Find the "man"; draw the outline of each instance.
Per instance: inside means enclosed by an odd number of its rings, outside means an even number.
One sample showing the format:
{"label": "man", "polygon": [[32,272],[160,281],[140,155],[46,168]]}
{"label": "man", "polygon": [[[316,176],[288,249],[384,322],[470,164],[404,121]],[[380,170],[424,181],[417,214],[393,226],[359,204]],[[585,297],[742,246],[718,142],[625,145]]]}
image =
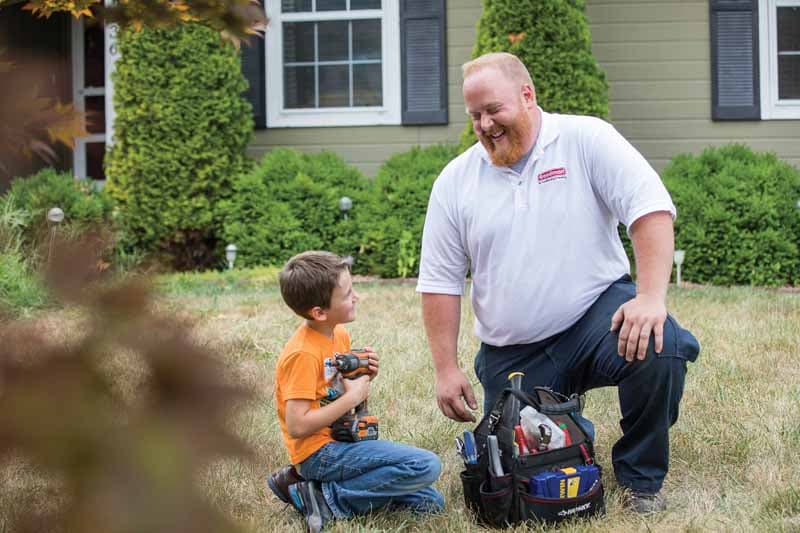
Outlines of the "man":
{"label": "man", "polygon": [[[451,419],[464,422],[476,420],[466,408],[477,409],[473,391],[457,360],[460,301],[468,268],[472,279],[471,300],[476,318],[475,331],[482,342],[474,366],[485,393],[484,410],[488,410],[512,371],[524,371],[524,389],[540,384],[568,394],[605,386],[618,386],[623,435],[611,450],[618,483],[629,489],[628,503],[636,512],[649,513],[666,508],[660,492],[668,467],[668,429],[676,421],[688,361],[695,360],[700,348],[695,338],[666,313],[666,294],[672,266],[674,205],[656,172],[614,128],[601,119],[544,113],[537,105],[534,85],[522,61],[510,54],[494,52],[463,65],[463,93],[468,113],[479,142],[449,163],[435,183],[430,198],[422,242],[422,258],[417,291],[422,293],[423,316],[436,374],[436,395],[440,410]],[[636,256],[637,284],[629,276],[630,266],[616,229],[620,221],[628,228]]]}

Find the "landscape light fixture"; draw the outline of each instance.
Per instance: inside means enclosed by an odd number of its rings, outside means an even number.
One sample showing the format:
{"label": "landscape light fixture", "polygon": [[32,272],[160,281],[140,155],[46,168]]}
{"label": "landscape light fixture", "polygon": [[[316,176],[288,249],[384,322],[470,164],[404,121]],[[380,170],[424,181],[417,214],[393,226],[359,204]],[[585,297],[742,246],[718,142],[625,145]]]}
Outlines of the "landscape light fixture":
{"label": "landscape light fixture", "polygon": [[685,250],[674,250],[674,261],[676,265],[676,285],[679,286],[681,285],[681,265],[683,264],[685,257]]}
{"label": "landscape light fixture", "polygon": [[225,249],[225,254],[228,265],[228,269],[231,270],[233,269],[237,253],[237,249],[236,245],[231,243],[231,244],[227,245]]}
{"label": "landscape light fixture", "polygon": [[62,209],[58,207],[52,207],[47,213],[47,218],[50,229],[50,235],[48,251],[48,257],[47,261],[49,265],[58,225],[64,220],[64,213]]}
{"label": "landscape light fixture", "polygon": [[343,212],[343,217],[346,221],[348,218],[348,212],[352,207],[352,200],[346,196],[342,196],[339,201],[339,209]]}

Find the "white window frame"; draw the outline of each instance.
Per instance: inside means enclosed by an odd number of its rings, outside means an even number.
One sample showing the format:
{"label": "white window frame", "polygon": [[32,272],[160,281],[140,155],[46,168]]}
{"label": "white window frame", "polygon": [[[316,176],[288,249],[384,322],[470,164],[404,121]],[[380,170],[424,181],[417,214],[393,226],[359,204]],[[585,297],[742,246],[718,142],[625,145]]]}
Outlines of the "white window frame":
{"label": "white window frame", "polygon": [[800,7],[800,0],[759,0],[759,39],[760,73],[761,114],[762,120],[779,119],[800,119],[800,99],[787,99],[779,100],[778,95],[777,34],[777,7]]}
{"label": "white window frame", "polygon": [[[382,0],[382,10],[335,11],[310,13],[292,13],[280,14],[281,0],[267,0],[266,7],[270,23],[266,35],[267,127],[271,128],[282,127],[359,126],[401,124],[400,40],[399,23],[399,0]],[[382,75],[383,105],[376,107],[321,108],[307,109],[286,109],[284,105],[282,31],[283,22],[300,22],[307,21],[340,20],[345,18],[351,20],[357,19],[382,18]]]}

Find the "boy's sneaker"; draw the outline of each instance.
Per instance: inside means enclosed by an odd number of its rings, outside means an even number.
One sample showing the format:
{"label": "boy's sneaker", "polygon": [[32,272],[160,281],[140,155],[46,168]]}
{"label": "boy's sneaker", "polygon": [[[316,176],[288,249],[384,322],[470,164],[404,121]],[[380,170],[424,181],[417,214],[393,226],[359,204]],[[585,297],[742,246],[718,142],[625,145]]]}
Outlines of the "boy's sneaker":
{"label": "boy's sneaker", "polygon": [[627,496],[626,502],[626,506],[638,514],[650,514],[660,512],[666,510],[666,501],[660,492],[654,493],[646,493],[634,491],[630,491]]}
{"label": "boy's sneaker", "polygon": [[293,503],[290,496],[289,487],[294,484],[305,479],[296,471],[293,465],[288,465],[271,474],[267,479],[267,484],[274,494],[283,502],[289,504]]}
{"label": "boy's sneaker", "polygon": [[317,533],[321,531],[325,524],[333,520],[333,515],[324,498],[324,496],[318,484],[313,481],[302,481],[290,486],[290,492],[293,500],[299,500],[300,506],[300,510],[305,517],[308,526],[308,530],[312,533]]}

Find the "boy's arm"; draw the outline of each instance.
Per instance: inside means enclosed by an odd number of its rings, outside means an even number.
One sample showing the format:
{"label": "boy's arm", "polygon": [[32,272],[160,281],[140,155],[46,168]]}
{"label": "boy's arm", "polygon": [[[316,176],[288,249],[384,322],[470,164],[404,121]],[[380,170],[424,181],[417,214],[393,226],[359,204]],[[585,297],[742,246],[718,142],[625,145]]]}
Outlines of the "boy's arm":
{"label": "boy's arm", "polygon": [[304,399],[293,399],[287,400],[285,417],[287,430],[291,438],[304,438],[330,425],[367,398],[369,392],[370,378],[367,374],[352,380],[348,379],[342,380],[346,392],[334,401],[317,409],[311,409],[312,401]]}

